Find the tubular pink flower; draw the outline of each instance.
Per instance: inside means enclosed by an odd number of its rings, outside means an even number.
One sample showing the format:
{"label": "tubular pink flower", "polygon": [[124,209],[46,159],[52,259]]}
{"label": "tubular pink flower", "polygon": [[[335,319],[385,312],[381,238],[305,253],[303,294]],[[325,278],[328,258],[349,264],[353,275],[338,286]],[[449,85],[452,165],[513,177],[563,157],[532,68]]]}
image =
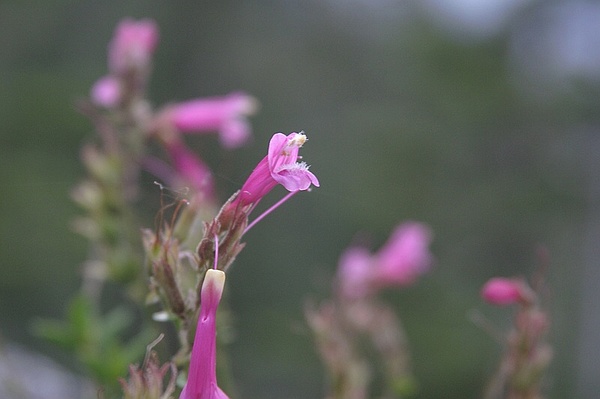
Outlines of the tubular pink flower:
{"label": "tubular pink flower", "polygon": [[398,226],[386,243],[377,253],[371,254],[367,249],[360,247],[355,247],[347,249],[340,258],[337,275],[339,292],[342,297],[349,299],[358,299],[374,294],[379,290],[388,286],[404,286],[414,283],[417,278],[428,270],[432,262],[432,256],[428,249],[431,238],[431,233],[428,227],[420,223],[408,222]]}
{"label": "tubular pink flower", "polygon": [[108,58],[109,70],[116,75],[123,74],[132,69],[144,69],[148,67],[150,63],[152,55],[158,43],[159,36],[158,31],[158,27],[154,21],[147,19],[137,21],[130,19],[124,19],[119,24],[116,29],[108,48]]}
{"label": "tubular pink flower", "polygon": [[256,109],[256,99],[244,93],[237,92],[225,96],[187,101],[168,107],[160,117],[176,127],[180,132],[196,132],[219,131],[221,143],[227,148],[236,148],[246,143],[250,136],[250,126],[245,117],[253,114]]}
{"label": "tubular pink flower", "polygon": [[[319,186],[319,182],[316,176],[308,170],[308,166],[305,162],[297,163],[299,148],[308,140],[303,132],[299,133],[294,132],[287,135],[280,133],[274,134],[270,141],[267,156],[262,159],[252,172],[240,190],[229,199],[221,209],[215,220],[211,225],[212,235],[226,233],[228,245],[235,243],[235,249],[240,250],[239,239],[261,220],[300,191],[309,189],[311,185]],[[261,199],[278,184],[282,184],[290,192],[249,224],[248,219],[250,214]],[[199,251],[211,249],[207,240],[205,245],[200,245]]]}
{"label": "tubular pink flower", "polygon": [[417,277],[426,272],[429,268],[432,262],[432,257],[428,249],[431,239],[431,233],[429,228],[423,224],[414,222],[408,222],[397,227],[384,247],[375,255],[377,267],[375,271],[375,278],[376,283],[382,286],[393,285],[408,285],[413,283]]}
{"label": "tubular pink flower", "polygon": [[93,103],[106,108],[113,108],[117,106],[121,100],[121,86],[118,80],[112,76],[108,75],[99,79],[92,87],[90,95]]}
{"label": "tubular pink flower", "polygon": [[188,378],[187,382],[182,391],[179,399],[228,399],[227,395],[218,387],[216,375],[216,314],[223,290],[225,281],[225,273],[219,270],[209,269],[206,273],[201,292],[201,307],[191,357]]}
{"label": "tubular pink flower", "polygon": [[166,149],[173,162],[173,166],[179,175],[187,183],[191,184],[196,193],[200,193],[210,198],[214,197],[214,191],[212,175],[208,167],[204,164],[200,158],[186,148],[184,143],[179,140],[172,140],[166,143]]}
{"label": "tubular pink flower", "polygon": [[496,277],[498,278],[493,278],[484,284],[481,291],[481,295],[484,300],[491,304],[502,306],[514,304],[526,298],[523,291],[523,284],[520,280]]}
{"label": "tubular pink flower", "polygon": [[316,176],[309,170],[309,166],[303,162],[297,163],[300,147],[306,142],[307,138],[303,133],[292,132],[287,136],[281,133],[274,134],[270,141],[267,156],[261,160],[243,185],[236,201],[242,206],[255,205],[272,189],[278,184],[283,185],[288,191],[293,192],[307,190],[312,185],[319,187],[319,182]]}

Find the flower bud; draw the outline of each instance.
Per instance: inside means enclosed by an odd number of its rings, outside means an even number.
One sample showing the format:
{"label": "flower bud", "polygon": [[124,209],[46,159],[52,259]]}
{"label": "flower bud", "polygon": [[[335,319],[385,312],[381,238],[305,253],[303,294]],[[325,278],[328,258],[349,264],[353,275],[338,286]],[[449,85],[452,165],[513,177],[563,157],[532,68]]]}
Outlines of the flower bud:
{"label": "flower bud", "polygon": [[158,43],[159,38],[158,29],[154,21],[148,19],[137,21],[130,19],[124,19],[119,24],[116,29],[108,50],[108,57],[109,69],[113,74],[120,75],[124,74],[131,70],[145,70],[149,67],[153,53]]}
{"label": "flower bud", "polygon": [[219,270],[208,269],[206,273],[201,291],[201,308],[191,356],[188,378],[179,399],[228,399],[227,395],[218,387],[216,375],[216,320],[217,310],[223,290],[225,281],[225,273]]}
{"label": "flower bud", "polygon": [[484,300],[491,304],[502,306],[514,304],[518,302],[527,300],[528,296],[525,291],[525,287],[523,282],[515,279],[501,278],[491,278],[482,288],[481,295]]}
{"label": "flower bud", "polygon": [[114,108],[121,102],[121,85],[118,79],[112,76],[105,76],[96,81],[96,82],[92,87],[90,95],[92,102],[97,105],[106,108]]}

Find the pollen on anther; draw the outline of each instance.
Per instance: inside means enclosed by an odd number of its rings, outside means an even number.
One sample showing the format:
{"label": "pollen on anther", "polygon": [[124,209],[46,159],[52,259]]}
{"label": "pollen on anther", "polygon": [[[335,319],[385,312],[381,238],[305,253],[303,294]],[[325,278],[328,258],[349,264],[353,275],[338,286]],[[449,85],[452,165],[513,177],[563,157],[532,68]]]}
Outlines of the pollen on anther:
{"label": "pollen on anther", "polygon": [[302,147],[303,145],[307,140],[307,138],[305,134],[299,133],[293,137],[290,142],[290,145],[293,145],[298,147]]}

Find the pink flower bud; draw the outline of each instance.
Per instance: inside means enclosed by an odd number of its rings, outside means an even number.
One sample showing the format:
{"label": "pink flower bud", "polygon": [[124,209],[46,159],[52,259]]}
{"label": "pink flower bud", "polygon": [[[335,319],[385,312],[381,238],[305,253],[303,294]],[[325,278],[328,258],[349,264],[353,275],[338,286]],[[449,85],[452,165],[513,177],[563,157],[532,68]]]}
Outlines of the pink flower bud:
{"label": "pink flower bud", "polygon": [[108,48],[108,58],[109,70],[113,73],[118,75],[123,74],[132,69],[143,70],[147,68],[150,64],[151,58],[159,40],[158,29],[155,22],[148,19],[137,21],[130,19],[124,19],[119,24],[116,29]]}
{"label": "pink flower bud", "polygon": [[106,76],[99,79],[92,87],[90,95],[93,103],[106,108],[113,108],[117,106],[121,100],[121,87],[118,79],[111,76]]}
{"label": "pink flower bud", "polygon": [[219,270],[209,269],[206,273],[201,292],[201,307],[191,356],[188,379],[180,395],[180,399],[228,399],[227,395],[218,387],[216,375],[216,314],[223,290],[225,281],[225,273]]}
{"label": "pink flower bud", "polygon": [[164,110],[158,118],[171,124],[178,130],[182,132],[202,132],[219,131],[221,143],[227,148],[236,148],[246,143],[250,136],[250,127],[246,119],[247,115],[252,115],[256,109],[256,100],[247,94],[238,92],[227,95],[228,96],[193,100],[173,105]]}
{"label": "pink flower bud", "polygon": [[498,278],[493,278],[484,284],[481,291],[481,295],[484,300],[491,304],[502,306],[514,304],[524,299],[523,292],[523,284],[520,280],[496,277]]}

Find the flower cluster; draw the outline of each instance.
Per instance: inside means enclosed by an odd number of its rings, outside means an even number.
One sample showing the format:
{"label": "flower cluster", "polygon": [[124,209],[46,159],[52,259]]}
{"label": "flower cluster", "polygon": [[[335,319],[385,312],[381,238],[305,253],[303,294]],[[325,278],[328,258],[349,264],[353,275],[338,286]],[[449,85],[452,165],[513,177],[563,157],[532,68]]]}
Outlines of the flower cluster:
{"label": "flower cluster", "polygon": [[163,162],[144,155],[138,161],[168,184],[189,186],[194,194],[198,194],[204,201],[214,201],[214,191],[211,171],[198,156],[186,147],[183,135],[190,133],[197,134],[218,133],[223,146],[228,149],[240,147],[248,141],[251,135],[251,129],[246,117],[256,113],[257,101],[252,97],[242,92],[234,92],[225,96],[209,98],[200,98],[167,105],[153,113],[145,99],[145,91],[152,64],[152,57],[157,47],[159,39],[158,29],[154,21],[125,19],[118,26],[108,47],[108,64],[109,74],[99,79],[91,89],[91,100],[97,107],[110,111],[113,117],[120,116],[123,124],[133,122],[139,140],[154,138],[164,149],[171,161],[171,166]]}
{"label": "flower cluster", "polygon": [[[125,19],[118,26],[108,47],[108,73],[92,85],[90,100],[80,107],[96,125],[100,142],[86,145],[81,154],[89,176],[74,192],[74,198],[87,212],[75,225],[91,241],[93,257],[84,266],[83,298],[74,301],[71,324],[61,336],[55,327],[50,333],[80,352],[80,358],[102,385],[124,374],[130,357],[104,356],[108,349],[135,358],[140,347],[122,344],[121,331],[128,331],[121,307],[105,315],[99,314],[104,283],[118,284],[134,303],[152,307],[154,321],[171,321],[175,327],[178,350],[163,367],[149,348],[142,367],[130,366],[128,380],[120,379],[125,398],[168,399],[181,389],[179,399],[227,399],[230,390],[221,377],[222,389],[217,383],[218,320],[222,322],[224,310],[223,297],[226,274],[245,244],[241,240],[250,229],[297,193],[321,186],[318,179],[298,152],[308,140],[305,132],[276,133],[270,138],[265,154],[236,193],[221,205],[210,167],[188,144],[189,136],[215,132],[224,150],[234,150],[246,144],[252,136],[248,119],[259,107],[252,96],[239,91],[216,97],[191,99],[153,109],[145,93],[160,35],[154,21]],[[364,399],[376,393],[382,397],[403,397],[415,391],[407,339],[395,311],[380,295],[384,289],[410,287],[433,266],[431,250],[432,230],[423,223],[411,221],[397,225],[385,244],[375,252],[361,246],[353,246],[341,253],[330,299],[306,307],[305,315],[330,378],[329,399]],[[540,398],[540,379],[553,354],[545,339],[549,324],[547,315],[540,306],[539,292],[522,279],[493,278],[482,287],[481,297],[489,303],[500,306],[517,305],[515,324],[506,339],[506,350],[501,367],[501,376],[491,388],[489,397],[499,396],[515,399]],[[174,190],[176,199],[165,205],[161,182],[161,202],[154,229],[143,229],[141,241],[136,218],[141,171],[145,169]],[[279,184],[288,192],[259,216],[252,214],[260,202]],[[156,324],[141,326],[141,338],[156,333]],[[374,381],[382,382],[382,389],[373,389]],[[137,314],[147,314],[136,307]]]}
{"label": "flower cluster", "polygon": [[[391,308],[378,298],[377,294],[381,289],[391,286],[407,286],[413,284],[419,276],[428,270],[433,260],[428,248],[431,240],[431,233],[428,227],[420,223],[408,222],[397,227],[386,244],[377,253],[372,254],[364,248],[358,247],[349,248],[342,254],[339,264],[334,297],[317,307],[309,306],[306,310],[306,318],[315,336],[320,355],[330,374],[330,398],[369,398],[370,384],[375,370],[370,366],[369,353],[375,353],[386,384],[386,393],[392,397],[405,395],[415,390],[415,384],[409,368],[409,353],[404,332],[397,317]],[[371,348],[363,347],[366,341]]]}
{"label": "flower cluster", "polygon": [[[108,47],[108,73],[92,86],[89,102],[82,103],[81,109],[95,124],[101,141],[86,145],[81,154],[90,176],[74,191],[74,198],[88,213],[77,221],[77,229],[88,237],[98,257],[86,263],[84,290],[91,302],[99,301],[105,280],[121,283],[134,300],[155,307],[154,320],[173,320],[177,326],[180,348],[171,360],[184,376],[189,364],[188,383],[182,397],[227,397],[220,391],[205,387],[206,370],[212,370],[212,380],[215,373],[215,317],[224,281],[223,273],[245,245],[239,241],[248,229],[291,196],[287,196],[249,224],[248,219],[255,206],[272,188],[281,183],[292,195],[320,183],[305,163],[299,161],[299,149],[307,140],[305,133],[276,134],[271,138],[266,156],[257,166],[244,185],[217,211],[218,201],[211,169],[186,142],[191,134],[217,133],[222,146],[229,151],[250,141],[251,129],[247,118],[257,111],[257,100],[238,90],[223,96],[193,99],[152,109],[146,95],[153,57],[159,43],[159,31],[154,21],[125,19],[117,27]],[[139,228],[133,223],[139,190],[139,178],[142,168],[161,179],[161,205],[154,230],[144,230],[140,249]],[[131,381],[124,387],[127,395],[155,396],[162,386],[151,378],[163,380],[164,370],[151,363],[142,371],[131,369]],[[163,183],[184,195],[170,204],[163,203]],[[102,367],[94,365],[102,375]],[[186,186],[188,191],[178,189]]]}
{"label": "flower cluster", "polygon": [[552,358],[552,349],[545,339],[549,326],[549,318],[545,311],[541,308],[539,294],[524,279],[514,279],[495,277],[485,283],[481,291],[482,298],[490,304],[501,306],[518,305],[513,326],[505,338],[506,351],[500,363],[498,374],[488,388],[486,398],[498,398],[502,397],[517,399],[541,398],[541,379]]}

